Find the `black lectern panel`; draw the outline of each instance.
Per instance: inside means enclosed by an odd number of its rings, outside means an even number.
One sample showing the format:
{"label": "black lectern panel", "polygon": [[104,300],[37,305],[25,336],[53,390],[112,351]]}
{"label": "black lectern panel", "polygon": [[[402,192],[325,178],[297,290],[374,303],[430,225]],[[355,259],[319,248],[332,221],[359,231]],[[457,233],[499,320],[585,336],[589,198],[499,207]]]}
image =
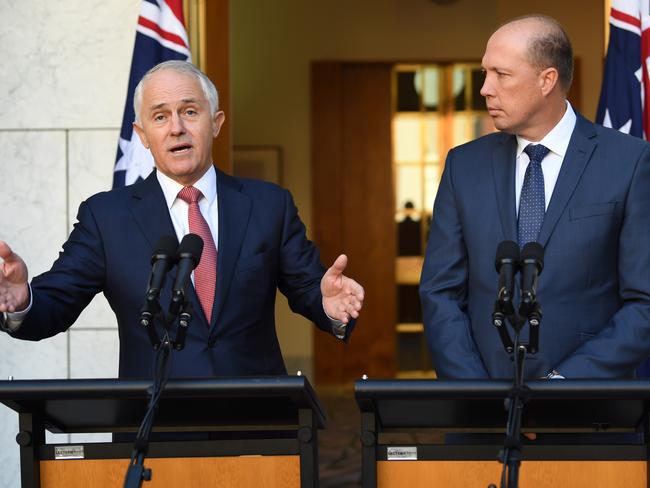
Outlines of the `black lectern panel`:
{"label": "black lectern panel", "polygon": [[[508,395],[512,383],[505,381],[363,380],[356,383],[355,388],[357,402],[362,412],[374,412],[383,428],[430,427],[444,429],[492,429],[504,427],[506,418],[504,400]],[[650,400],[650,380],[547,380],[528,382],[530,396],[523,413],[522,426],[527,429],[546,428],[582,430],[608,428],[631,430],[639,426]]]}
{"label": "black lectern panel", "polygon": [[[294,426],[299,425],[298,410],[303,409],[312,409],[316,415],[319,428],[323,428],[325,416],[308,381],[303,377],[267,377],[261,378],[170,380],[165,389],[156,418],[154,430],[168,430],[173,428],[212,429],[242,427],[254,425],[271,427]],[[88,380],[52,380],[0,381],[0,401],[17,412],[29,412],[41,415],[47,428],[54,432],[91,432],[137,430],[147,405],[147,393],[151,381],[136,380],[92,379]]]}

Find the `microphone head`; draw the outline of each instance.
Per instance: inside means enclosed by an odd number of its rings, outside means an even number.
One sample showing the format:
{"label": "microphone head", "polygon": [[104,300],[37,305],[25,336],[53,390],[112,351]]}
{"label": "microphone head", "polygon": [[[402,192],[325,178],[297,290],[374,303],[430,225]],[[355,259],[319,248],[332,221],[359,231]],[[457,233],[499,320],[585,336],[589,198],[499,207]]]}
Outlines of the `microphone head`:
{"label": "microphone head", "polygon": [[177,251],[177,258],[191,258],[194,263],[194,267],[198,266],[204,245],[202,238],[195,234],[190,233],[183,237]]}
{"label": "microphone head", "polygon": [[177,241],[176,237],[169,235],[163,235],[158,241],[151,259],[151,264],[160,259],[170,260],[170,266],[172,261],[176,254],[177,245]]}
{"label": "microphone head", "polygon": [[507,263],[511,263],[517,265],[520,257],[519,246],[514,242],[510,240],[506,240],[499,243],[497,247],[495,262],[495,267],[498,274],[501,268],[502,264]]}
{"label": "microphone head", "polygon": [[521,262],[535,263],[538,269],[538,273],[542,273],[541,272],[543,268],[544,258],[544,249],[542,245],[536,242],[528,242],[523,246],[521,253]]}

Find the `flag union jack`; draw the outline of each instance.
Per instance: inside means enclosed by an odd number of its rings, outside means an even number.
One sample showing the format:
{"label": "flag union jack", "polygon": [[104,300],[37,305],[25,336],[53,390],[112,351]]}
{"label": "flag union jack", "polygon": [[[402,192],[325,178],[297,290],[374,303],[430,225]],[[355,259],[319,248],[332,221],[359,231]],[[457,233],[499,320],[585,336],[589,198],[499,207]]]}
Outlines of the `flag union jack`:
{"label": "flag union jack", "polygon": [[613,0],[610,16],[610,33],[605,70],[596,120],[603,125],[647,140],[650,133],[650,83],[648,74],[650,67],[650,0]]}
{"label": "flag union jack", "polygon": [[142,145],[132,126],[134,120],[133,95],[135,87],[142,77],[149,69],[163,61],[172,60],[191,60],[188,37],[185,29],[182,6],[182,0],[143,0],[136,28],[136,35],[126,100],[117,153],[113,184],[114,188],[131,184],[148,176],[154,167],[153,158],[149,150]]}

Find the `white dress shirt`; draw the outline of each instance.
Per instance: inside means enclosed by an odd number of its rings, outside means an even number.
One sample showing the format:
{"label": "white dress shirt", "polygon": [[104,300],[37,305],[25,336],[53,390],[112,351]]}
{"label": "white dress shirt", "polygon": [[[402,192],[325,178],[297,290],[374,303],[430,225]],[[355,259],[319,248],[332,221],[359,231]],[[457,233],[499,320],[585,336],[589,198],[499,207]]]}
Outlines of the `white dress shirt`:
{"label": "white dress shirt", "polygon": [[[178,241],[180,242],[185,235],[189,233],[188,212],[189,204],[178,197],[178,193],[184,188],[184,186],[157,170],[156,175],[164,195]],[[200,190],[203,196],[198,202],[200,211],[207,222],[210,228],[214,243],[218,251],[218,208],[216,172],[212,167],[196,182],[192,186]]]}
{"label": "white dress shirt", "polygon": [[517,135],[516,167],[515,180],[516,202],[517,216],[519,211],[520,197],[526,170],[530,160],[524,149],[530,144],[542,144],[550,150],[542,162],[542,168],[544,177],[545,197],[545,209],[547,209],[555,187],[562,164],[565,155],[575,126],[577,118],[569,102],[566,100],[566,111],[562,118],[551,131],[539,141],[529,141]]}

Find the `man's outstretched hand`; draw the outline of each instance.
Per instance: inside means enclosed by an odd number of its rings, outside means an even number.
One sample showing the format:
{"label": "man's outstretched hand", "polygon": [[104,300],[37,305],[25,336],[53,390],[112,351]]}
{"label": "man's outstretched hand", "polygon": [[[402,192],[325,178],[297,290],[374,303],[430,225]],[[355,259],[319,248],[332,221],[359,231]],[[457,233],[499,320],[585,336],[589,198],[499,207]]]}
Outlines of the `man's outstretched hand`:
{"label": "man's outstretched hand", "polygon": [[10,312],[21,311],[28,307],[29,301],[28,272],[25,262],[16,254],[11,249],[5,242],[0,240],[0,259],[4,262],[0,262],[0,312]]}
{"label": "man's outstretched hand", "polygon": [[338,320],[346,324],[352,319],[358,318],[364,299],[364,290],[362,286],[354,280],[344,275],[343,273],[347,265],[348,259],[346,255],[340,255],[326,272],[321,281],[321,291],[323,298],[323,306],[326,313],[330,318]]}

